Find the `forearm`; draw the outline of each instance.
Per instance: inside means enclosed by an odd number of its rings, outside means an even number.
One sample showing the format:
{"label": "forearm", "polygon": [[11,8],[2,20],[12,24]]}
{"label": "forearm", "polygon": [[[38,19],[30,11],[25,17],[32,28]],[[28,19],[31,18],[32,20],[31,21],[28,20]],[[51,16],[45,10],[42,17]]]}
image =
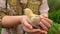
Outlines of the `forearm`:
{"label": "forearm", "polygon": [[1,23],[3,27],[11,27],[15,26],[19,24],[21,24],[21,22],[22,16],[4,16],[2,19]]}

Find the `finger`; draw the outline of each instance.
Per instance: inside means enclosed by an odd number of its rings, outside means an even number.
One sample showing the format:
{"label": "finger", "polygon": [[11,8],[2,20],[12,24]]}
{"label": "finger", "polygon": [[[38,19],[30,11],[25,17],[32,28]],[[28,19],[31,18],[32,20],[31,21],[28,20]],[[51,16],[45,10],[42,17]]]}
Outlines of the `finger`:
{"label": "finger", "polygon": [[51,26],[46,20],[42,19],[41,22],[48,28],[52,27]]}
{"label": "finger", "polygon": [[44,13],[45,14],[41,14],[40,17],[43,18],[48,18],[48,15]]}
{"label": "finger", "polygon": [[47,31],[48,29],[41,21],[39,24],[42,28],[43,29]]}
{"label": "finger", "polygon": [[25,20],[24,18],[23,23],[22,25],[28,27],[26,28],[32,29],[33,27],[28,23],[26,19]]}
{"label": "finger", "polygon": [[43,31],[39,33],[41,34],[47,34],[47,31],[42,30]]}
{"label": "finger", "polygon": [[39,29],[33,29],[32,32],[37,33],[37,32],[44,33],[48,33],[46,31]]}
{"label": "finger", "polygon": [[45,20],[50,24],[52,24],[53,21],[47,18],[44,18],[44,20]]}
{"label": "finger", "polygon": [[45,16],[44,18],[41,14],[40,17],[41,19],[45,18]]}
{"label": "finger", "polygon": [[44,17],[45,16],[40,15],[41,20],[42,19],[46,19],[44,20],[48,21],[48,23],[52,24],[52,20],[49,19]]}
{"label": "finger", "polygon": [[41,29],[30,29],[24,26],[24,28],[23,26],[24,31],[32,33],[37,32],[41,31],[39,30]]}
{"label": "finger", "polygon": [[26,32],[30,32],[32,30],[28,28],[29,27],[23,26],[24,31]]}
{"label": "finger", "polygon": [[37,31],[35,31],[37,29],[33,30],[36,32],[31,32],[34,34],[42,34],[40,33],[44,34],[47,34],[47,32],[43,30]]}
{"label": "finger", "polygon": [[48,33],[46,31],[39,29],[33,29],[31,30],[26,27],[23,27],[23,28],[25,32],[34,33],[40,32],[41,33]]}

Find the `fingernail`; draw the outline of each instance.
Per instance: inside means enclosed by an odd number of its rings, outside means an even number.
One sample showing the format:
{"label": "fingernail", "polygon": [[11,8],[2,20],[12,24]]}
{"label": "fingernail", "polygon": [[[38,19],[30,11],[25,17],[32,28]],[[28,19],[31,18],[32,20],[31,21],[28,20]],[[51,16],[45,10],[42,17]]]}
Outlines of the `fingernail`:
{"label": "fingernail", "polygon": [[44,33],[47,34],[47,32]]}

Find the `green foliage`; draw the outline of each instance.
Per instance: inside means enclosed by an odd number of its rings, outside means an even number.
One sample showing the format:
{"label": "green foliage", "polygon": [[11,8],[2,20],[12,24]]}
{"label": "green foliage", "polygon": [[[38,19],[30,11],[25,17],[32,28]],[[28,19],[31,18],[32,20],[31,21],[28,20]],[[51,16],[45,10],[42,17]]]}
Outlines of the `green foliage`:
{"label": "green foliage", "polygon": [[2,30],[0,26],[0,34],[1,34],[1,30]]}
{"label": "green foliage", "polygon": [[57,10],[55,10],[50,12],[49,13],[49,18],[55,22],[58,23],[60,22],[60,10],[55,11]]}
{"label": "green foliage", "polygon": [[60,8],[60,0],[48,0],[49,8],[50,6],[50,11],[57,10],[59,10]]}
{"label": "green foliage", "polygon": [[60,24],[58,24],[53,22],[51,27],[48,31],[48,34],[60,34]]}
{"label": "green foliage", "polygon": [[49,18],[53,20],[54,22],[58,23],[60,20],[60,0],[48,0],[49,8],[50,8],[49,13]]}

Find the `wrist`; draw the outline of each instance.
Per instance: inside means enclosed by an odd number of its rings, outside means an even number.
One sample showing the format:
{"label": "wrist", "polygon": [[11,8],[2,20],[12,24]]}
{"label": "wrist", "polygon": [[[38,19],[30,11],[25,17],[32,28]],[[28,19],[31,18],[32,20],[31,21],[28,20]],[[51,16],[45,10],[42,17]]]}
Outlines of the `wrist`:
{"label": "wrist", "polygon": [[48,18],[48,14],[46,13],[42,13],[41,15],[47,18]]}
{"label": "wrist", "polygon": [[27,20],[27,16],[24,15],[20,16],[19,20],[20,18],[20,22],[22,25],[23,22],[23,20],[24,22],[26,18]]}

